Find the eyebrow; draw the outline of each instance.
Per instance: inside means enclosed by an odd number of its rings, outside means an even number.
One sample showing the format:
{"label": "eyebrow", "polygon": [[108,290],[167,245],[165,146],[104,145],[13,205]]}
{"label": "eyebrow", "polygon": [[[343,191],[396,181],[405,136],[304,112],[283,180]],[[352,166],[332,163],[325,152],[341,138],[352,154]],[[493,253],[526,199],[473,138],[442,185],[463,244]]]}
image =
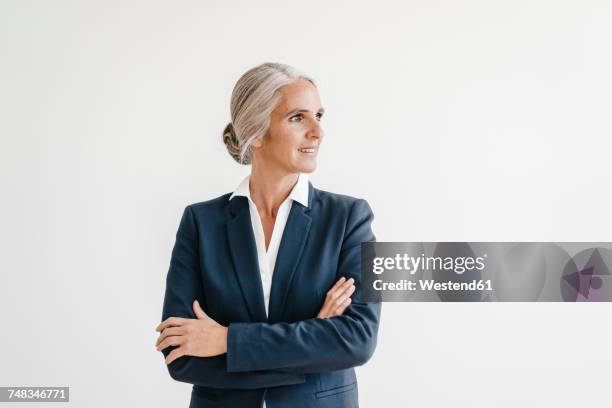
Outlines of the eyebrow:
{"label": "eyebrow", "polygon": [[[289,116],[296,113],[305,113],[310,111],[307,109],[295,109],[290,111],[284,117]],[[324,108],[320,108],[317,113],[321,113],[321,114],[325,112],[325,110]]]}

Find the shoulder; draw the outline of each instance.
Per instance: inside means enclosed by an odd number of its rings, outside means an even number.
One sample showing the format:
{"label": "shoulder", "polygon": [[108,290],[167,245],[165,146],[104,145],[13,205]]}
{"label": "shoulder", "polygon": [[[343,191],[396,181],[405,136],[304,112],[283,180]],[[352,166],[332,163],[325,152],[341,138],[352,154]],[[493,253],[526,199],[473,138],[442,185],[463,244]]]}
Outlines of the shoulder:
{"label": "shoulder", "polygon": [[194,211],[200,211],[205,210],[203,211],[209,210],[215,208],[224,207],[229,202],[229,198],[231,195],[231,193],[226,193],[222,195],[205,201],[196,202],[190,204],[186,207],[190,207]]}
{"label": "shoulder", "polygon": [[205,218],[209,220],[221,219],[224,212],[227,207],[231,193],[227,193],[208,200],[187,204],[183,213],[188,214],[196,219],[200,219]]}
{"label": "shoulder", "polygon": [[349,219],[351,215],[356,216],[364,214],[369,215],[373,215],[372,210],[366,199],[338,193],[331,192],[312,187],[313,197],[311,204],[314,208],[320,207],[322,211],[326,212],[330,211],[339,214],[337,212],[344,213]]}
{"label": "shoulder", "polygon": [[369,203],[365,199],[342,194],[315,189],[313,204],[313,210],[317,210],[318,214],[325,225],[330,226],[336,225],[343,230],[343,246],[350,247],[368,241],[375,241],[376,238],[372,231],[371,226],[374,219],[374,215]]}

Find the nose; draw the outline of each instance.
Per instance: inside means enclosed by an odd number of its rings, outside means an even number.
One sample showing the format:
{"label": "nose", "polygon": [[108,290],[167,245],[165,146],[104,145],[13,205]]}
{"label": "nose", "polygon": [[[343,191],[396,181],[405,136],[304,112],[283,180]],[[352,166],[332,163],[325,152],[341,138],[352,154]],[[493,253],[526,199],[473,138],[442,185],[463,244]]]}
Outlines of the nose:
{"label": "nose", "polygon": [[311,138],[315,138],[322,139],[324,135],[324,133],[320,123],[317,119],[311,119],[310,124],[311,124],[308,131],[307,136],[307,137]]}

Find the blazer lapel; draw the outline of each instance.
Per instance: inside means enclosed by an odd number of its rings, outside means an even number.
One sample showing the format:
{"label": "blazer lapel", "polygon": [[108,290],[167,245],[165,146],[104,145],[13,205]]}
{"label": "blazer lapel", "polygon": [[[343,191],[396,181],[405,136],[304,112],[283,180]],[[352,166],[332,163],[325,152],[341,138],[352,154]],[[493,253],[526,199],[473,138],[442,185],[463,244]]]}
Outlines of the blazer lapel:
{"label": "blazer lapel", "polygon": [[253,322],[265,322],[267,319],[262,285],[254,236],[251,222],[248,198],[241,196],[237,196],[231,199],[229,205],[231,217],[227,224],[228,239],[234,266],[234,272],[236,273],[245,302],[248,305],[249,313]]}
{"label": "blazer lapel", "polygon": [[[310,207],[305,207],[298,202],[294,201],[283,233],[274,269],[269,303],[269,313],[268,322],[273,323],[281,321],[285,303],[295,270],[300,259],[308,236],[312,220],[311,216],[309,215]],[[312,207],[312,196],[314,192],[311,184],[309,181],[309,203]]]}

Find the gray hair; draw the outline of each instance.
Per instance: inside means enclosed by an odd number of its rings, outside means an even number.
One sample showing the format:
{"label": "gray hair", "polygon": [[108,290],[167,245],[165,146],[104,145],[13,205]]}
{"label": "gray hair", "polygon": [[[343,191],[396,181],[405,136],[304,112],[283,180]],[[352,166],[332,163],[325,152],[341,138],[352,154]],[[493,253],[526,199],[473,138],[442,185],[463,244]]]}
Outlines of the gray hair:
{"label": "gray hair", "polygon": [[269,128],[271,112],[280,104],[280,97],[279,89],[300,79],[307,80],[316,86],[313,79],[301,73],[291,66],[277,63],[264,63],[249,70],[240,77],[233,89],[230,106],[231,120],[223,131],[223,141],[232,157],[240,164],[251,164],[252,160],[251,143],[264,136]]}

